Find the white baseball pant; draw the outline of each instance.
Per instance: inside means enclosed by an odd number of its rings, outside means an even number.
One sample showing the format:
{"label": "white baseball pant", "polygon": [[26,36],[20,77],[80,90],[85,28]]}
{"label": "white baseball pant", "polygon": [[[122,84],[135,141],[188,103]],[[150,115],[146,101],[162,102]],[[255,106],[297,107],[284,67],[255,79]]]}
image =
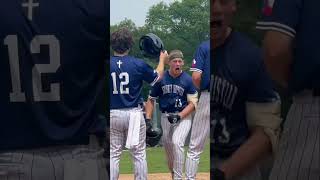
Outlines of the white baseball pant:
{"label": "white baseball pant", "polygon": [[208,139],[210,131],[210,93],[207,91],[202,91],[201,94],[199,101],[193,121],[192,125],[190,141],[189,145],[189,149],[187,153],[187,157],[185,166],[186,172],[186,178],[189,180],[193,180],[196,178],[196,174],[198,169],[198,165],[200,160],[200,155],[203,151],[207,139]]}
{"label": "white baseball pant", "polygon": [[121,154],[125,146],[126,141],[128,132],[130,116],[133,113],[141,113],[140,119],[135,119],[140,122],[140,133],[135,135],[139,136],[139,144],[133,148],[129,150],[133,159],[134,164],[135,180],[147,180],[147,172],[146,149],[146,141],[145,143],[146,135],[146,128],[145,121],[142,114],[143,113],[141,108],[128,108],[124,109],[112,110],[110,112],[110,180],[117,180],[119,177],[119,163]]}
{"label": "white baseball pant", "polygon": [[176,124],[172,124],[169,122],[165,113],[161,113],[161,123],[163,131],[163,134],[162,139],[164,148],[165,148],[168,164],[169,169],[173,175],[173,179],[176,180],[181,180],[183,176],[183,170],[185,157],[184,150],[185,141],[190,130],[191,126],[191,115],[188,116],[181,120]]}

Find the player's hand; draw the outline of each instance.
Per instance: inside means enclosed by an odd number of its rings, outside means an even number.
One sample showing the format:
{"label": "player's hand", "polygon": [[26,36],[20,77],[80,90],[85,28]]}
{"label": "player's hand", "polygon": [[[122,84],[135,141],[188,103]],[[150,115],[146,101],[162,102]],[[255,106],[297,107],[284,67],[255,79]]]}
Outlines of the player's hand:
{"label": "player's hand", "polygon": [[225,175],[223,171],[217,168],[215,168],[211,170],[210,174],[211,178],[209,179],[218,180],[225,180]]}
{"label": "player's hand", "polygon": [[166,50],[164,50],[160,52],[160,58],[159,56],[160,61],[165,62],[163,63],[167,64],[169,60],[169,56]]}
{"label": "player's hand", "polygon": [[176,113],[172,113],[167,115],[168,120],[171,124],[175,124],[179,122],[181,119],[180,115]]}
{"label": "player's hand", "polygon": [[152,133],[153,129],[152,127],[152,123],[151,119],[145,119],[146,127],[146,133],[148,134]]}

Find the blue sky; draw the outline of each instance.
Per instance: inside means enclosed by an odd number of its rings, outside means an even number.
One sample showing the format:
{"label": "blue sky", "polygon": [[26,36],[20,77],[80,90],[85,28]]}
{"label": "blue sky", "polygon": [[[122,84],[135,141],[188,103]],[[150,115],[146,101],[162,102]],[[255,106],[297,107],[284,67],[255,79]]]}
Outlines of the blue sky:
{"label": "blue sky", "polygon": [[142,26],[144,25],[146,16],[149,8],[153,5],[158,3],[162,1],[168,4],[174,1],[175,0],[111,0],[110,3],[110,21],[111,25],[117,24],[118,23],[125,19],[125,18],[130,19],[138,26]]}

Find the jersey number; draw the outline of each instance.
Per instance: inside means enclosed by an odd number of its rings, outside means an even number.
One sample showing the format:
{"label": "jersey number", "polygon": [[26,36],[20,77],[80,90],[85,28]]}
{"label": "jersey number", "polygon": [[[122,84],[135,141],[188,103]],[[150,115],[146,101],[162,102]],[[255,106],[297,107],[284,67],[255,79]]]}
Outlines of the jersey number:
{"label": "jersey number", "polygon": [[[30,50],[31,54],[35,54],[40,53],[40,45],[47,45],[49,48],[49,64],[35,64],[32,68],[32,78],[33,100],[36,101],[60,101],[60,83],[50,83],[50,91],[46,92],[43,91],[42,86],[41,75],[45,73],[55,73],[58,69],[60,65],[60,47],[59,40],[53,35],[36,35],[30,43]],[[4,39],[4,43],[8,48],[9,60],[11,76],[12,86],[12,92],[10,92],[10,102],[26,102],[26,96],[21,87],[20,70],[18,48],[18,39],[17,35],[9,35]]]}
{"label": "jersey number", "polygon": [[182,105],[181,99],[175,99],[175,108],[179,108],[183,106]]}
{"label": "jersey number", "polygon": [[[129,94],[129,88],[127,87],[125,88],[124,86],[129,84],[129,74],[127,72],[123,72],[119,74],[120,86],[120,94]],[[117,88],[117,76],[115,72],[113,72],[111,73],[113,84],[113,94],[119,94],[119,92]]]}

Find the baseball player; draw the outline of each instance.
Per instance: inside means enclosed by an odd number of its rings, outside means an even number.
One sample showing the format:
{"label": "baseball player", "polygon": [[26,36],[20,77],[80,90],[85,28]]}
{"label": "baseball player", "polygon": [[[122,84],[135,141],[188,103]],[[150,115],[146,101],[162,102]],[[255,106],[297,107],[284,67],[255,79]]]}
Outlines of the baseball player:
{"label": "baseball player", "polygon": [[168,167],[172,174],[172,178],[176,180],[182,179],[184,163],[184,143],[191,127],[191,114],[195,109],[198,99],[198,95],[195,86],[193,85],[191,77],[186,73],[182,71],[182,67],[184,64],[183,55],[180,50],[172,50],[169,55],[169,63],[170,69],[164,73],[164,76],[162,80],[154,85],[147,102],[146,109],[146,118],[151,120],[154,103],[155,98],[159,97],[159,105],[161,112],[161,123],[163,131],[162,141],[166,152],[168,163]]}
{"label": "baseball player", "polygon": [[200,159],[200,155],[203,151],[207,138],[208,140],[210,129],[210,96],[209,92],[210,76],[210,42],[209,40],[200,44],[194,56],[193,62],[190,71],[192,71],[192,78],[193,82],[197,89],[201,92],[196,112],[193,121],[189,146],[185,167],[186,171],[186,175],[187,179],[193,180],[195,179]]}
{"label": "baseball player", "polygon": [[320,24],[315,14],[319,14],[319,8],[320,2],[313,0],[301,0],[297,1],[285,0],[280,1],[275,0],[272,13],[257,24],[258,29],[267,30],[264,38],[265,62],[268,71],[275,82],[281,87],[282,91],[292,95],[293,102],[290,108],[285,121],[283,132],[270,176],[270,180],[315,180],[320,178],[319,157],[319,134],[320,84],[319,80],[320,60],[320,48],[318,44],[320,40]]}
{"label": "baseball player", "polygon": [[81,0],[63,1],[40,0],[42,1],[22,0],[13,1],[7,0],[0,6],[0,56],[1,62],[0,71],[1,75],[0,104],[0,179],[57,180],[67,179],[72,180],[78,179],[95,180],[104,180],[108,178],[105,164],[105,160],[102,156],[104,151],[100,144],[97,134],[91,127],[101,129],[100,133],[105,135],[105,122],[100,121],[95,107],[97,103],[97,97],[105,83],[107,38],[108,37],[106,25],[109,20],[107,14],[109,7],[105,0],[85,2]]}
{"label": "baseball player", "polygon": [[272,83],[266,72],[262,59],[262,54],[260,49],[246,37],[229,26],[233,15],[236,9],[236,4],[235,0],[224,1],[222,0],[215,0],[213,6],[211,28],[211,33],[213,42],[212,81],[210,89],[211,95],[211,134],[211,173],[212,179],[222,180],[223,179],[234,179],[257,180],[261,179],[260,172],[258,166],[259,160],[263,159],[277,147],[281,119],[280,116],[280,100],[273,88]]}
{"label": "baseball player", "polygon": [[110,168],[111,180],[117,180],[119,176],[119,160],[124,147],[130,150],[131,154],[133,157],[135,173],[135,179],[142,180],[147,180],[147,169],[146,154],[145,150],[146,146],[146,126],[140,102],[141,98],[141,91],[144,80],[152,86],[161,78],[164,68],[164,64],[168,55],[166,51],[161,52],[158,66],[155,70],[145,62],[140,59],[130,56],[128,54],[133,45],[133,38],[131,33],[128,29],[124,28],[111,33],[111,46],[114,54],[110,59],[110,79],[109,81],[111,89],[110,94],[110,140],[111,144],[110,149]]}

